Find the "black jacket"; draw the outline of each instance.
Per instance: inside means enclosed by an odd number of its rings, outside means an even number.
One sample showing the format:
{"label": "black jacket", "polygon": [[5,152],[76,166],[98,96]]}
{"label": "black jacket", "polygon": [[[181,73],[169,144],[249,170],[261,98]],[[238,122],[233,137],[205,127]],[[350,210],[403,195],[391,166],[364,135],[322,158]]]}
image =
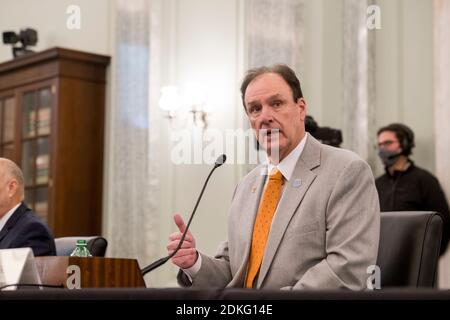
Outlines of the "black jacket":
{"label": "black jacket", "polygon": [[450,236],[450,213],[448,204],[443,191],[437,179],[429,172],[416,166],[412,162],[406,171],[395,171],[393,175],[388,172],[376,179],[376,185],[379,196],[381,211],[434,211],[440,213],[444,221],[443,239],[441,245],[441,255],[447,247]]}
{"label": "black jacket", "polygon": [[14,248],[31,247],[35,256],[47,256],[56,255],[56,251],[54,239],[51,233],[45,224],[22,202],[20,205],[8,220],[0,232],[0,249]]}

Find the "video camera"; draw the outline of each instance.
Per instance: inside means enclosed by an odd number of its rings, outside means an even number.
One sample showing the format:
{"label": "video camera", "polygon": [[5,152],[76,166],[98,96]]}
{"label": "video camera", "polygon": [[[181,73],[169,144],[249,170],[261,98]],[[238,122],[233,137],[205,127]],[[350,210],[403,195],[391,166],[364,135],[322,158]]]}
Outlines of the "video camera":
{"label": "video camera", "polygon": [[328,127],[319,127],[317,123],[312,116],[306,116],[305,123],[305,130],[311,134],[315,138],[324,144],[336,147],[340,147],[341,143],[343,142],[341,130]]}
{"label": "video camera", "polygon": [[[32,46],[36,45],[38,38],[36,30],[30,28],[24,29],[26,30],[21,30],[19,34],[17,34],[13,31],[9,31],[3,32],[3,44],[12,44],[13,56],[15,58],[26,54],[33,53],[33,51],[28,49],[27,50],[27,46]],[[18,42],[21,42],[22,46],[17,47],[14,45]]]}

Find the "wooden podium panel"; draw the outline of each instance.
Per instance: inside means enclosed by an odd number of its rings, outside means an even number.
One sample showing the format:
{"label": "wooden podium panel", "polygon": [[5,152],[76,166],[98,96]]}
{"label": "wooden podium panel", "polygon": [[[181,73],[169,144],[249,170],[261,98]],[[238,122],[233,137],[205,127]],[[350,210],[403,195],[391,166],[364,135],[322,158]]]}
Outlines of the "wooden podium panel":
{"label": "wooden podium panel", "polygon": [[35,257],[37,268],[43,284],[54,285],[62,285],[67,289],[68,283],[73,283],[74,277],[79,276],[79,281],[82,288],[126,288],[145,287],[145,283],[140,269],[136,259],[105,258],[101,257],[91,257],[87,258],[83,257],[51,256],[46,257]]}

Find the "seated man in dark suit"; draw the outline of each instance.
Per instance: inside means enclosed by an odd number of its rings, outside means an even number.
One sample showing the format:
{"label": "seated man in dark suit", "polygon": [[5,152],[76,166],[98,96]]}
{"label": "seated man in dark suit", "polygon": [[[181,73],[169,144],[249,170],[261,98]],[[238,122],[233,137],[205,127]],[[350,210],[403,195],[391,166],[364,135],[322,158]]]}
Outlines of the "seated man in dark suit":
{"label": "seated man in dark suit", "polygon": [[0,249],[13,248],[31,247],[35,256],[43,256],[56,255],[56,252],[54,239],[46,225],[22,202],[24,199],[24,180],[23,175],[20,169],[16,164],[9,160],[4,158],[0,158]]}

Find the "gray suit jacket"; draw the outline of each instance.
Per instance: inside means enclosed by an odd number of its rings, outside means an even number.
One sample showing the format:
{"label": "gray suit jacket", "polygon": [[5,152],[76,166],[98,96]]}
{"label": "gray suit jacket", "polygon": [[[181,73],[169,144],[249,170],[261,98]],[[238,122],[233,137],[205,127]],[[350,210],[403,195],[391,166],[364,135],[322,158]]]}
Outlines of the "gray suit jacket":
{"label": "gray suit jacket", "polygon": [[[256,286],[257,288],[278,289],[326,289],[339,288],[362,289],[366,287],[367,267],[376,263],[379,242],[380,214],[378,197],[370,167],[358,156],[352,152],[323,145],[309,135],[304,149],[293,173],[291,180],[287,182],[272,224]],[[209,257],[203,254],[201,268],[191,283],[183,272],[178,273],[179,283],[184,286],[207,287],[243,287],[246,275],[253,226],[266,178],[262,173],[264,168],[259,166],[242,179],[236,188],[230,209],[228,231],[228,241],[221,244],[215,257]],[[298,179],[302,183],[298,186]]]}

